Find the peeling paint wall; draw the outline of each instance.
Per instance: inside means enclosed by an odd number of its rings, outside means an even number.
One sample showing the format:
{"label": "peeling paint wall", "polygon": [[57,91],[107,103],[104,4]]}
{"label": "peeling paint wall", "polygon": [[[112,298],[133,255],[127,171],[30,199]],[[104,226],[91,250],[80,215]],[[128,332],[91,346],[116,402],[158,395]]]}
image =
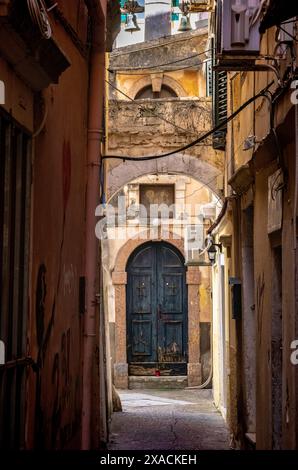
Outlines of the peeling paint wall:
{"label": "peeling paint wall", "polygon": [[[293,204],[297,182],[297,169],[295,165],[295,119],[294,108],[290,98],[291,90],[287,90],[275,105],[275,126],[282,152],[282,165],[286,185],[280,189],[283,222],[281,228],[269,233],[268,222],[270,216],[270,177],[277,174],[278,165],[277,142],[268,134],[270,130],[268,102],[261,98],[241,113],[229,124],[225,157],[226,177],[226,196],[231,195],[231,189],[228,185],[228,180],[234,189],[234,201],[229,203],[232,211],[227,211],[224,221],[216,230],[216,238],[226,246],[228,238],[231,245],[230,255],[224,250],[225,264],[229,266],[225,280],[227,294],[230,300],[226,308],[227,357],[228,361],[225,376],[227,383],[228,404],[227,417],[236,446],[252,448],[256,442],[256,449],[270,449],[274,448],[293,449],[297,444],[297,382],[294,368],[290,361],[289,345],[297,335],[295,303],[297,284],[295,278],[295,250],[296,234],[293,229],[297,213]],[[272,73],[235,72],[228,74],[229,114],[275,78]],[[232,320],[231,289],[228,283],[230,276],[239,278],[242,286],[242,317]],[[216,400],[221,406],[222,358],[215,344],[214,391]],[[245,223],[246,211],[250,206],[253,211],[253,266],[249,267],[251,255],[248,249],[248,239]],[[262,38],[261,53],[272,54],[275,43],[275,28],[270,28]],[[250,134],[254,134],[259,142],[264,139],[263,144],[247,151],[242,150],[244,141]],[[245,164],[249,164],[250,183],[244,176]],[[281,341],[280,332],[282,328],[282,359],[279,355],[277,343]],[[217,288],[219,281],[218,273],[214,272],[213,289]],[[255,348],[255,369],[249,367],[249,361],[253,360]],[[281,250],[280,257],[283,261],[276,262],[276,250]],[[251,385],[256,387],[253,397],[248,391]],[[255,322],[255,340],[250,336]],[[270,91],[276,90],[278,86],[276,80]],[[215,319],[218,314],[215,306],[214,311]],[[251,276],[252,272],[254,283],[252,287]],[[248,277],[248,268],[251,273]]]}
{"label": "peeling paint wall", "polygon": [[29,395],[35,395],[35,425],[31,420],[27,430],[28,447],[44,448],[59,448],[80,447],[82,384],[82,317],[79,312],[79,278],[84,271],[84,259],[83,255],[84,239],[86,136],[88,73],[88,64],[71,42],[61,27],[57,25],[54,34],[71,60],[72,65],[61,77],[58,86],[50,86],[43,94],[44,105],[47,110],[47,116],[44,129],[35,141],[35,157],[33,173],[33,209],[32,256],[31,327],[29,338],[30,354],[37,359],[39,370],[36,377],[32,376],[31,384],[28,390]]}

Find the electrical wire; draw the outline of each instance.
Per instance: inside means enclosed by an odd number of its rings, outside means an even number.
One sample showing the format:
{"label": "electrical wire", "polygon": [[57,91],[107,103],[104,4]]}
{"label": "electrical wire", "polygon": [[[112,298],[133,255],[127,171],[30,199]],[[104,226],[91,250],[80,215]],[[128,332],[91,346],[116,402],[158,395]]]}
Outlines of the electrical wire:
{"label": "electrical wire", "polygon": [[296,37],[295,37],[286,30],[280,25],[277,27],[281,30],[287,35],[295,42],[297,43],[298,41]]}
{"label": "electrical wire", "polygon": [[[224,174],[224,171],[222,171],[213,177],[205,183],[191,193],[185,196],[181,197],[176,197],[176,199],[187,199],[193,196],[193,195],[207,187],[210,188],[213,193],[217,199],[217,203],[220,199],[214,192],[210,186],[213,182],[217,180],[218,177]],[[233,153],[233,154],[226,164],[226,168],[230,168],[229,167],[233,160],[236,155],[238,155],[238,152],[243,145],[246,139],[244,139],[239,145]]]}
{"label": "electrical wire", "polygon": [[[130,70],[144,70],[161,67],[178,63],[184,61],[192,59],[206,54],[211,51],[213,49],[209,49],[201,53],[197,53],[190,56],[172,61],[154,65],[150,66],[143,66],[126,68],[125,71]],[[113,73],[119,70],[116,70],[108,68],[107,70]],[[200,64],[204,62],[200,62]]]}
{"label": "electrical wire", "polygon": [[[164,72],[175,72],[179,71],[193,68],[198,67],[208,61],[213,60],[211,59],[207,59],[204,61],[199,62],[196,64],[194,64],[186,66],[182,66],[178,68],[172,68],[168,70],[166,69],[165,68]],[[115,70],[115,72],[111,71],[111,73],[113,73],[117,72],[122,75],[128,74],[126,75],[140,76],[144,76],[145,74],[145,72],[141,73],[133,73],[133,70],[136,70],[134,69],[126,69],[122,70],[122,68],[120,72],[120,70]],[[142,69],[136,69],[137,70],[144,70]]]}
{"label": "electrical wire", "polygon": [[252,28],[257,22],[261,16],[262,13],[265,7],[266,9],[268,6],[269,1],[267,0],[261,0],[261,2],[254,12],[250,20],[250,28]]}
{"label": "electrical wire", "polygon": [[46,39],[51,39],[52,33],[51,26],[48,17],[46,8],[43,0],[27,0],[27,5],[32,21],[36,26],[39,30],[42,36]]}
{"label": "electrical wire", "polygon": [[164,158],[168,156],[176,154],[176,153],[185,151],[203,141],[207,138],[213,135],[216,131],[220,130],[224,127],[249,105],[257,99],[261,97],[265,97],[270,103],[270,123],[271,129],[273,124],[272,109],[272,105],[271,107],[272,99],[268,94],[269,88],[275,83],[272,80],[267,86],[256,95],[252,97],[248,100],[242,105],[226,119],[212,129],[193,141],[189,143],[184,146],[172,151],[163,154],[157,155],[152,155],[141,157],[137,157],[114,155],[106,155],[102,156],[102,159],[118,159],[124,161],[146,161],[156,159]]}
{"label": "electrical wire", "polygon": [[294,23],[298,22],[297,21],[296,17],[294,20],[290,20],[281,22],[280,24],[284,25]]}
{"label": "electrical wire", "polygon": [[[167,45],[179,42],[190,41],[193,39],[197,38],[198,36],[202,36],[202,35],[201,31],[200,33],[191,35],[191,36],[175,38],[175,40],[172,39],[163,43],[157,43],[150,45],[146,47],[142,47],[141,51],[149,50],[153,49],[157,47],[161,48]],[[140,49],[133,50],[121,51],[121,49],[124,49],[128,46],[123,46],[122,48],[118,48],[111,53],[116,57],[123,55],[128,55],[134,53],[140,52]]]}

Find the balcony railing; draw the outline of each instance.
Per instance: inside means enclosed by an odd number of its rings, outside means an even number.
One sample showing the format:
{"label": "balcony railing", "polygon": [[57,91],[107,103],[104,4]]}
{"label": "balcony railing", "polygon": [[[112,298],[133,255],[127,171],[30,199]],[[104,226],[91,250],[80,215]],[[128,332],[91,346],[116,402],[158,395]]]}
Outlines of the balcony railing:
{"label": "balcony railing", "polygon": [[209,98],[193,99],[188,99],[173,98],[169,99],[143,100],[137,100],[133,102],[121,100],[109,100],[109,134],[128,136],[135,135],[153,134],[155,136],[171,136],[174,134],[184,138],[188,136],[190,140],[207,131],[211,128],[211,102]]}

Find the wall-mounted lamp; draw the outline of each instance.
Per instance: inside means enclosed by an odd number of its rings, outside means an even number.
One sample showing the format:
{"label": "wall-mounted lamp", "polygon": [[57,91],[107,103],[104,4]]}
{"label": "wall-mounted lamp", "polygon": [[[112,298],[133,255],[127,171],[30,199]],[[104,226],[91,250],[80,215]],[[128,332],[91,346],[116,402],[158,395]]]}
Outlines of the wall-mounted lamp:
{"label": "wall-mounted lamp", "polygon": [[222,245],[220,242],[219,244],[215,243],[212,241],[210,244],[210,245],[207,250],[209,261],[212,263],[210,264],[214,264],[214,263],[216,259],[217,249],[216,247],[218,247],[220,253],[222,250]]}

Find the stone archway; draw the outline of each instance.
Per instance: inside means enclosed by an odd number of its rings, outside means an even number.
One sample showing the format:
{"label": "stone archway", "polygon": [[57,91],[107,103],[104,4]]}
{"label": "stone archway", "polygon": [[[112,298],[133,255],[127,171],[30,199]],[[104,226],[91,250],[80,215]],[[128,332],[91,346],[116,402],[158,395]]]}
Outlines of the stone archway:
{"label": "stone archway", "polygon": [[206,186],[221,199],[222,195],[221,191],[218,189],[217,180],[222,171],[218,168],[205,161],[194,156],[178,154],[177,154],[157,160],[139,161],[126,161],[110,169],[107,175],[107,189],[108,199],[115,195],[123,186],[136,179],[145,175],[158,173],[161,174],[179,174],[192,177]]}
{"label": "stone archway", "polygon": [[[149,235],[147,240],[143,237],[129,240],[123,245],[118,254],[112,276],[112,280],[115,291],[115,353],[114,376],[115,387],[122,389],[127,389],[129,384],[128,377],[127,347],[126,342],[126,294],[127,274],[126,269],[128,260],[131,254],[140,246],[146,242],[150,241]],[[188,374],[188,386],[195,386],[201,383],[200,337],[200,308],[199,289],[201,281],[200,269],[199,266],[188,266],[186,274],[186,282],[188,289],[188,364],[187,368]],[[165,241],[175,247],[181,254],[184,258],[184,239],[178,239],[171,233],[168,232],[166,237],[161,236],[151,241]]]}

